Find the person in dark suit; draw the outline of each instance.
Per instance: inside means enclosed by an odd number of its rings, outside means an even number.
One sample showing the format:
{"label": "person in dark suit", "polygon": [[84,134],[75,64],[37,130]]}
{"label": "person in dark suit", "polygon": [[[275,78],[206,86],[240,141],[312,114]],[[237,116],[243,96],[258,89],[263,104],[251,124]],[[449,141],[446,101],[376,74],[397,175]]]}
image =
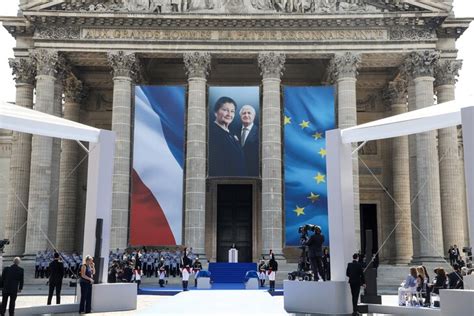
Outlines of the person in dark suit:
{"label": "person in dark suit", "polygon": [[56,304],[60,304],[61,294],[61,288],[64,275],[64,265],[60,258],[59,253],[55,252],[54,255],[54,259],[49,265],[50,276],[49,279],[49,292],[48,296],[47,305],[51,305],[52,297],[55,290],[56,292]]}
{"label": "person in dark suit", "polygon": [[84,263],[81,267],[80,274],[80,279],[81,297],[80,302],[79,313],[91,313],[92,290],[92,286],[94,282],[95,267],[93,259],[90,255],[86,255]]}
{"label": "person in dark suit", "polygon": [[13,265],[4,268],[2,274],[3,283],[2,298],[2,304],[0,310],[0,315],[3,316],[5,315],[8,299],[10,299],[9,310],[9,315],[12,316],[14,315],[15,305],[16,298],[18,293],[22,291],[24,280],[24,272],[23,268],[19,267],[21,261],[19,257],[15,257],[13,261]]}
{"label": "person in dark suit", "polygon": [[460,267],[456,262],[453,266],[454,271],[448,274],[448,288],[451,289],[462,289],[464,288],[463,283],[463,278],[462,273],[460,269]]}
{"label": "person in dark suit", "polygon": [[216,102],[214,106],[214,111],[215,121],[209,124],[209,176],[247,176],[244,155],[240,143],[239,138],[228,129],[234,118],[237,106],[234,100],[228,97],[221,97]]}
{"label": "person in dark suit", "polygon": [[322,246],[325,239],[323,234],[322,236],[321,228],[316,225],[315,232],[305,244],[308,246],[308,255],[310,262],[311,268],[313,272],[314,276],[314,281],[318,281],[319,279],[318,273],[325,282],[326,280],[324,270],[322,264],[322,259],[323,253]]}
{"label": "person in dark suit", "polygon": [[358,261],[359,256],[357,253],[353,255],[353,261],[347,265],[346,275],[349,279],[349,281],[352,297],[353,312],[352,315],[359,315],[357,308],[358,300],[361,286],[366,286],[365,281],[362,265]]}
{"label": "person in dark suit", "polygon": [[240,109],[239,113],[241,121],[241,125],[236,132],[243,150],[247,171],[247,176],[259,176],[259,128],[257,124],[253,124],[256,116],[256,112],[253,106],[249,105],[245,105]]}
{"label": "person in dark suit", "polygon": [[278,263],[275,259],[274,253],[271,249],[269,254],[270,258],[269,260],[267,273],[268,275],[270,286],[269,292],[274,292],[275,290],[276,273],[278,270]]}

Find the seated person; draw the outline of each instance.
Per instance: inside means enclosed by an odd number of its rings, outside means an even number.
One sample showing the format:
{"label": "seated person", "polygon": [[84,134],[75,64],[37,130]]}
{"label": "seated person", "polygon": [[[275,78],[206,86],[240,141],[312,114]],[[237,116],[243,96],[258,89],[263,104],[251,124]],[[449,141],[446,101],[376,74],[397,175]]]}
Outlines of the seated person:
{"label": "seated person", "polygon": [[453,266],[454,271],[448,274],[448,285],[449,289],[463,289],[463,280],[462,273],[460,267],[456,262]]}
{"label": "seated person", "polygon": [[428,286],[432,291],[434,293],[439,295],[439,289],[446,289],[447,287],[447,279],[446,274],[444,269],[440,267],[441,268],[436,268],[434,271],[436,275],[434,279],[434,284],[429,284]]}
{"label": "seated person", "polygon": [[417,279],[417,270],[414,266],[410,268],[410,273],[405,280],[398,289],[399,305],[403,307],[406,303],[405,295],[408,294],[416,293]]}
{"label": "seated person", "polygon": [[418,301],[420,305],[423,303],[422,300],[423,297],[426,297],[426,284],[427,286],[426,278],[424,270],[422,266],[420,266],[416,268],[417,272],[417,282],[416,289]]}

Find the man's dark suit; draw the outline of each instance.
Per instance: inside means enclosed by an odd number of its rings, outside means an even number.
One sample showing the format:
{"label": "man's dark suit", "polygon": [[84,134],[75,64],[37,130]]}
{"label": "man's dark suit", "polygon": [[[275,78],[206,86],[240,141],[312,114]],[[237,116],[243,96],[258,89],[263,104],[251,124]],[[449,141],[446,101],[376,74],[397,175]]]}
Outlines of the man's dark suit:
{"label": "man's dark suit", "polygon": [[58,260],[54,260],[50,263],[49,268],[50,273],[49,282],[49,293],[47,303],[49,305],[51,305],[52,295],[53,297],[54,290],[56,290],[56,304],[60,304],[61,293],[61,289],[64,273],[64,264]]}
{"label": "man's dark suit", "polygon": [[325,277],[323,268],[322,263],[322,258],[323,252],[322,247],[324,240],[324,235],[320,234],[315,234],[305,243],[308,247],[308,255],[310,262],[312,271],[313,271],[315,281],[319,280],[318,271],[325,282]]}
{"label": "man's dark suit", "polygon": [[[243,147],[242,148],[244,154],[247,170],[248,176],[255,176],[255,177],[259,176],[259,129],[258,125],[254,124],[251,129],[247,136]],[[241,142],[242,132],[242,125],[237,134]]]}
{"label": "man's dark suit", "polygon": [[352,296],[353,314],[357,314],[357,307],[358,299],[360,291],[360,287],[365,283],[365,279],[362,267],[360,263],[355,260],[353,262],[348,264],[346,272],[346,276],[349,277],[349,282],[351,290]]}
{"label": "man's dark suit", "polygon": [[10,297],[9,314],[12,316],[14,315],[15,303],[18,292],[22,290],[23,286],[24,278],[24,269],[15,264],[12,265],[12,266],[4,268],[2,275],[3,281],[2,300],[2,304],[0,310],[0,315],[4,315],[6,311],[7,302]]}

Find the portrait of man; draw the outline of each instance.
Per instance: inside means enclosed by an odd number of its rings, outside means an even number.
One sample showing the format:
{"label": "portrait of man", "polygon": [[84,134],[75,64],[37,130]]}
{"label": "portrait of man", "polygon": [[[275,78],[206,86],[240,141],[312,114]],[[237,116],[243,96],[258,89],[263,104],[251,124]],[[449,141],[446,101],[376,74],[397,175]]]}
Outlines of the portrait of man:
{"label": "portrait of man", "polygon": [[247,104],[243,105],[239,112],[240,119],[241,123],[237,131],[236,131],[239,138],[240,144],[242,148],[247,169],[248,176],[259,176],[259,126],[255,120],[256,116],[256,112],[254,106]]}

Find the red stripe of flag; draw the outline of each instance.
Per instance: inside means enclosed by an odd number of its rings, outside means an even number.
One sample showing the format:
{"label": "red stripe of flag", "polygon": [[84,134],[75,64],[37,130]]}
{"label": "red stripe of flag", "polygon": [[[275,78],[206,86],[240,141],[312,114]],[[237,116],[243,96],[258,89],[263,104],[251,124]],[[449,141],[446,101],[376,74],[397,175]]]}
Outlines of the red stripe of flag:
{"label": "red stripe of flag", "polygon": [[134,169],[132,172],[132,187],[130,237],[130,245],[137,245],[148,246],[157,245],[177,245],[169,224],[159,203],[149,189],[142,181]]}

